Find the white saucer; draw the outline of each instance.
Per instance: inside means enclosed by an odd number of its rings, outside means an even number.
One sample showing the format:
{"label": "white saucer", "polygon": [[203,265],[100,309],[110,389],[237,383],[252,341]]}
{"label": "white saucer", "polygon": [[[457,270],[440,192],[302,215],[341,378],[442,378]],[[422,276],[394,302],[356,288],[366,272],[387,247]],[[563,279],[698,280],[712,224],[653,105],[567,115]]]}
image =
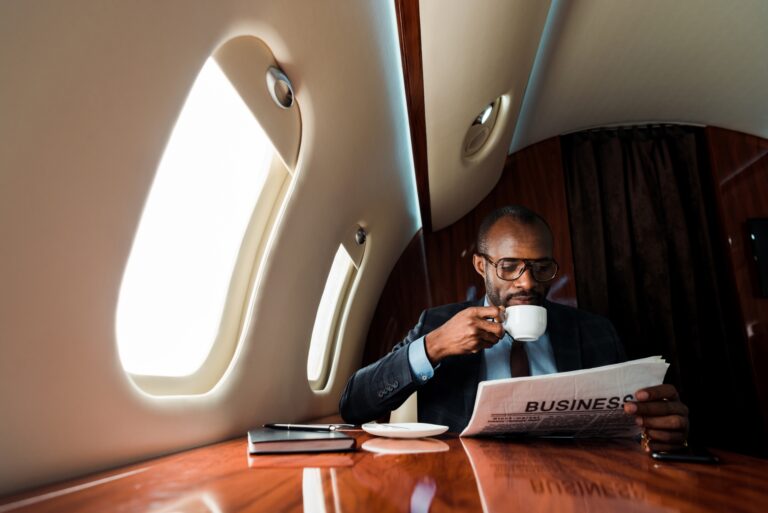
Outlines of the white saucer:
{"label": "white saucer", "polygon": [[379,454],[393,455],[441,452],[449,451],[449,445],[442,441],[433,438],[407,439],[373,438],[363,443],[361,449]]}
{"label": "white saucer", "polygon": [[393,438],[418,438],[434,436],[444,433],[448,430],[448,426],[423,423],[368,423],[362,425],[362,429],[368,433],[378,436]]}

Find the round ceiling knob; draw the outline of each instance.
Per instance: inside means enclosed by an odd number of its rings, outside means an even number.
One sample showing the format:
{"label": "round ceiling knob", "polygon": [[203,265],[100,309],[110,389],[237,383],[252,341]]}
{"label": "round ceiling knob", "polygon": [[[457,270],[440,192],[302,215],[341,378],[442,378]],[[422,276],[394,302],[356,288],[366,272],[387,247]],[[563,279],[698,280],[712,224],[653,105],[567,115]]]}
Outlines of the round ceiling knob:
{"label": "round ceiling knob", "polygon": [[266,75],[267,87],[271,97],[277,106],[283,109],[288,109],[294,104],[294,93],[291,82],[282,70],[272,65],[267,71]]}
{"label": "round ceiling knob", "polygon": [[360,226],[356,232],[355,237],[356,242],[358,245],[362,245],[366,242],[367,238],[367,233],[365,229],[361,227]]}

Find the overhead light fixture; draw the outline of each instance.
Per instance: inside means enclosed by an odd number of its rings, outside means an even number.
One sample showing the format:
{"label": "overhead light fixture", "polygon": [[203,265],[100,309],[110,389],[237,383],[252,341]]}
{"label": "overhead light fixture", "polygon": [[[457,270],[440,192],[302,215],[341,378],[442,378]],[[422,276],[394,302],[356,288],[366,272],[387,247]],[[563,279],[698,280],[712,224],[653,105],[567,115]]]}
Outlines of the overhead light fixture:
{"label": "overhead light fixture", "polygon": [[471,124],[464,139],[463,156],[467,157],[477,153],[487,142],[493,130],[499,111],[501,103],[501,98],[498,98],[487,105],[475,118]]}
{"label": "overhead light fixture", "polygon": [[485,124],[490,117],[494,107],[494,103],[490,103],[485,109],[482,113],[478,116],[473,124]]}
{"label": "overhead light fixture", "polygon": [[282,70],[272,65],[267,71],[266,75],[267,87],[270,95],[277,106],[283,109],[288,109],[294,104],[294,93],[292,85],[289,79]]}

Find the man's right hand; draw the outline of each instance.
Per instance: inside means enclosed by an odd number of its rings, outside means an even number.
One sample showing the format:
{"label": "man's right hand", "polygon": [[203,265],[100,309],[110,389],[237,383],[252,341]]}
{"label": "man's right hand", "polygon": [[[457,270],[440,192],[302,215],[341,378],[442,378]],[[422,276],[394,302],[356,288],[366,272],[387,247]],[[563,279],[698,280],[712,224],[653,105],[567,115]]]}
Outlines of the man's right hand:
{"label": "man's right hand", "polygon": [[490,306],[486,307],[471,307],[461,311],[440,327],[425,336],[425,349],[430,362],[435,365],[447,356],[476,353],[481,350],[491,347],[499,341],[504,335],[503,321],[504,309],[500,307]]}

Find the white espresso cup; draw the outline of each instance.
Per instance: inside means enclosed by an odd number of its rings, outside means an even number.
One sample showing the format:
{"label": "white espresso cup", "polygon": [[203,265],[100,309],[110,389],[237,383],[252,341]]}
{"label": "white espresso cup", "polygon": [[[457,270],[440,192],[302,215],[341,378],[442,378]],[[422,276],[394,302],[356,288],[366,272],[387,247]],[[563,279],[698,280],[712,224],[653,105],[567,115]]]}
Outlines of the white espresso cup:
{"label": "white espresso cup", "polygon": [[505,320],[503,324],[506,331],[516,340],[527,342],[536,340],[545,333],[547,324],[547,312],[544,307],[533,305],[514,305],[506,308]]}

